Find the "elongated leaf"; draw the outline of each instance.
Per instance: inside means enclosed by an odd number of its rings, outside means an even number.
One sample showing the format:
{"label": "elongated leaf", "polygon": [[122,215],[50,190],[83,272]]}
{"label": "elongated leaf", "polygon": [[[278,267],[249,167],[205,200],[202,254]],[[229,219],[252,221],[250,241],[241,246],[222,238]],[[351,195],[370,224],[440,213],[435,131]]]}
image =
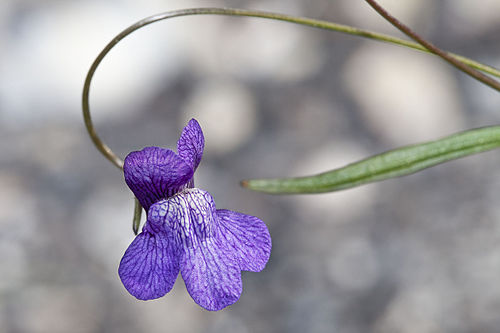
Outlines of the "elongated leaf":
{"label": "elongated leaf", "polygon": [[242,186],[257,191],[278,194],[316,193],[329,192],[358,186],[368,183],[411,174],[426,168],[458,158],[500,147],[500,126],[491,126],[458,133],[439,140],[403,147],[370,157],[338,169],[311,176],[292,178],[268,179],[255,179],[242,181]]}

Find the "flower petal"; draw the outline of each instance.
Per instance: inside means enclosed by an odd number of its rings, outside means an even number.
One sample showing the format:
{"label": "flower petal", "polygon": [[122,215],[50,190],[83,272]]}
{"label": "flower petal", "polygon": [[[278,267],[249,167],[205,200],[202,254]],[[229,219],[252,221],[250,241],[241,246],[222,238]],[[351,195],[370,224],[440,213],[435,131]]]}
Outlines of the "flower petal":
{"label": "flower petal", "polygon": [[126,251],[120,263],[119,270],[119,275],[125,287],[132,295],[141,300],[155,299],[163,296],[172,289],[179,271],[178,251],[175,243],[173,237],[169,237],[164,233],[153,234],[147,231],[143,231],[133,241]]}
{"label": "flower petal", "polygon": [[240,297],[242,289],[240,265],[229,248],[222,245],[216,235],[218,219],[213,199],[209,193],[199,189],[186,189],[172,197],[154,204],[149,211],[148,218],[149,223],[147,227],[158,231],[160,226],[174,234],[180,250],[180,266],[181,274],[185,282],[187,290],[196,303],[208,310],[216,311],[236,302]]}
{"label": "flower petal", "polygon": [[219,238],[222,244],[232,251],[237,259],[242,270],[252,271],[257,272],[263,270],[269,258],[271,250],[271,238],[265,223],[256,217],[233,211],[227,210],[217,210],[217,214],[219,221]]}
{"label": "flower petal", "polygon": [[204,136],[201,128],[199,124],[195,119],[191,119],[188,123],[184,128],[180,137],[177,144],[177,149],[179,156],[185,160],[192,168],[194,171],[197,168],[202,158],[204,147]]}
{"label": "flower petal", "polygon": [[177,243],[181,247],[188,248],[192,246],[194,242],[202,241],[215,236],[215,231],[217,222],[215,204],[212,197],[208,192],[195,188],[186,189],[174,196],[168,199],[160,201],[152,205],[148,213],[148,224],[146,227],[153,232],[160,231],[166,231],[175,235]]}
{"label": "flower petal", "polygon": [[192,178],[194,171],[187,163],[174,152],[170,150],[156,147],[147,147],[140,151],[131,152],[125,159],[123,169],[126,182],[143,207],[147,210],[153,203],[171,196],[185,188]]}
{"label": "flower petal", "polygon": [[237,262],[229,251],[218,243],[218,239],[210,238],[196,244],[192,247],[185,249],[180,264],[181,274],[185,282],[188,292],[196,303],[206,309],[212,311],[220,310],[236,302],[239,298],[242,291],[241,272]]}

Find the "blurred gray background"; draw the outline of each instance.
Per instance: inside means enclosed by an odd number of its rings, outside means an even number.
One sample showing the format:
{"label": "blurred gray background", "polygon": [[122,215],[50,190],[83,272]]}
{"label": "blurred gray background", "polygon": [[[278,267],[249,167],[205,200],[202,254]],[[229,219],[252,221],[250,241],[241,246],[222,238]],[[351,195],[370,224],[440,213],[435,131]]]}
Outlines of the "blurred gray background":
{"label": "blurred gray background", "polygon": [[[171,293],[157,301],[139,302],[125,291],[117,274],[118,262],[132,239],[133,196],[124,183],[122,174],[96,151],[84,130],[80,106],[81,90],[86,72],[96,55],[117,33],[142,17],[171,9],[201,6],[228,6],[267,10],[318,18],[399,35],[361,0],[270,1],[118,0],[81,1],[1,0],[0,13],[0,332],[422,332],[500,332],[500,262],[499,153],[495,151],[448,163],[411,176],[331,194],[291,196],[270,196],[243,190],[237,183],[244,178],[306,175],[331,169],[367,156],[403,145],[437,138],[458,131],[500,122],[500,95],[460,73],[434,57],[398,47],[326,31],[258,19],[215,17],[178,18],[147,27],[129,37],[111,52],[97,72],[91,92],[91,106],[97,129],[106,142],[121,156],[150,144],[174,149],[182,126],[193,116],[200,121],[208,142],[196,180],[198,187],[211,191],[219,208],[227,208],[258,216],[267,223],[273,238],[273,255],[262,273],[243,272],[244,292],[239,302],[215,314],[199,308],[188,295],[180,278]],[[380,2],[396,16],[445,49],[500,67],[500,0],[390,0]]]}

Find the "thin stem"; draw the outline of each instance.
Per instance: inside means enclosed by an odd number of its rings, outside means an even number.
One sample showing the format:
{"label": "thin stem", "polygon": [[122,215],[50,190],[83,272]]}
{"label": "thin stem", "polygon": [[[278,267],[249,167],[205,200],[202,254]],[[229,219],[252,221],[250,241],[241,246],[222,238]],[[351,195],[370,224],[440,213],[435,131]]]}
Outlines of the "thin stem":
{"label": "thin stem", "polygon": [[500,126],[491,126],[458,133],[433,141],[402,147],[369,157],[337,169],[310,176],[290,178],[266,179],[254,179],[242,181],[242,186],[252,190],[275,194],[321,193],[341,190],[387,179],[409,175],[427,168],[456,159],[494,149],[500,148]]}
{"label": "thin stem", "polygon": [[136,236],[137,236],[140,225],[142,213],[142,210],[143,208],[137,199],[136,197],[134,201],[135,206],[134,207],[133,226],[133,231]]}
{"label": "thin stem", "polygon": [[[119,34],[110,42],[106,46],[100,53],[91,65],[84,83],[82,99],[82,108],[85,125],[90,137],[97,148],[109,161],[119,168],[123,168],[123,160],[112,151],[101,139],[98,135],[92,122],[89,104],[89,95],[91,82],[94,74],[97,68],[109,51],[115,46],[124,38],[133,32],[145,26],[155,22],[175,17],[194,15],[216,15],[239,16],[254,17],[278,20],[323,29],[335,31],[348,34],[372,39],[402,46],[429,53],[435,53],[417,43],[345,25],[319,20],[267,12],[237,9],[223,8],[195,8],[167,12],[148,17],[137,22],[126,29]],[[447,53],[445,56],[494,76],[500,77],[500,70],[494,68],[455,54]]]}
{"label": "thin stem", "polygon": [[497,81],[491,78],[463,63],[423,38],[390,14],[374,0],[365,0],[366,2],[388,21],[398,29],[411,38],[419,43],[431,52],[437,55],[458,69],[481,82],[500,92],[500,82]]}

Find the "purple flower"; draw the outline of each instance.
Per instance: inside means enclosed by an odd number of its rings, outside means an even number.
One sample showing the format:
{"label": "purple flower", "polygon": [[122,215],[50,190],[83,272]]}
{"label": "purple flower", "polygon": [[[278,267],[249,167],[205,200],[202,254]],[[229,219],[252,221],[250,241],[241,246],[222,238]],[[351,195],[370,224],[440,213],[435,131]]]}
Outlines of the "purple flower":
{"label": "purple flower", "polygon": [[140,151],[130,153],[125,159],[124,168],[125,181],[147,212],[147,220],[141,232],[128,247],[120,263],[119,274],[124,286],[132,295],[141,300],[155,299],[161,297],[171,290],[180,271],[189,293],[197,304],[208,310],[217,311],[238,301],[242,291],[241,270],[260,272],[269,260],[271,245],[271,239],[266,225],[259,218],[228,210],[216,209],[213,198],[208,192],[194,187],[193,175],[202,158],[204,143],[203,133],[197,121],[192,119],[184,129],[177,145],[178,154],[171,150],[155,147],[147,147]]}

